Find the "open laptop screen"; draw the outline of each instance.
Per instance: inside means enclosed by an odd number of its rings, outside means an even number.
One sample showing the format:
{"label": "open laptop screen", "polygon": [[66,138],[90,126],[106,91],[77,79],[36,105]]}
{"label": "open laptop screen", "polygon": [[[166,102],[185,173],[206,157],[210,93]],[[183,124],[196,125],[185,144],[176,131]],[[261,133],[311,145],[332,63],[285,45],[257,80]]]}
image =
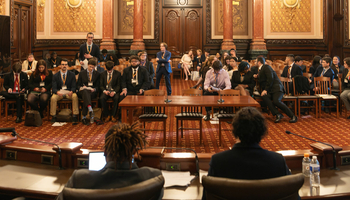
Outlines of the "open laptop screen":
{"label": "open laptop screen", "polygon": [[98,171],[102,169],[106,164],[106,160],[104,154],[104,152],[90,152],[89,155],[89,170],[96,171]]}

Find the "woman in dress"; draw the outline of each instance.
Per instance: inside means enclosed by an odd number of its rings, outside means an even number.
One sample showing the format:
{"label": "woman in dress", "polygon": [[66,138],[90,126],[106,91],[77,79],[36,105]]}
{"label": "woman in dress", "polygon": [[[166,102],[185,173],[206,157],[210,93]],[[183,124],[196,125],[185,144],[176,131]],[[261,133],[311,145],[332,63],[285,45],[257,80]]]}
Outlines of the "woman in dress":
{"label": "woman in dress", "polygon": [[190,76],[190,70],[189,70],[193,65],[192,59],[193,55],[193,51],[191,50],[187,53],[189,54],[184,54],[182,58],[181,59],[181,64],[183,65],[181,65],[184,71],[186,79],[185,79],[187,82],[188,78],[189,74]]}

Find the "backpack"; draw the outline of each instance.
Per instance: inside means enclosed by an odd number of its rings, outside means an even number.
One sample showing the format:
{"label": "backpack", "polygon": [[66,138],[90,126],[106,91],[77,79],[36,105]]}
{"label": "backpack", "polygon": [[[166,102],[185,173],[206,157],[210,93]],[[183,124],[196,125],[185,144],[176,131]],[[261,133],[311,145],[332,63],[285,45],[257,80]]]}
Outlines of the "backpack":
{"label": "backpack", "polygon": [[28,126],[40,127],[42,125],[42,121],[39,111],[33,110],[28,110],[27,112],[26,110],[25,124],[23,125]]}

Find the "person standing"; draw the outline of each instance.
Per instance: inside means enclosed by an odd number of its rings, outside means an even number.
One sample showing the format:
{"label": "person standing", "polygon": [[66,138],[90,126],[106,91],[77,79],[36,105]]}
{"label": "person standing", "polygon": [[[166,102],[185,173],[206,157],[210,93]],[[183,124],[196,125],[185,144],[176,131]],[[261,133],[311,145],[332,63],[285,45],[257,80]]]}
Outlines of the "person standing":
{"label": "person standing", "polygon": [[[83,44],[80,46],[79,55],[80,64],[82,65],[85,63],[83,62],[86,58],[88,60],[94,57],[98,60],[99,58],[100,60],[100,51],[99,47],[95,44],[93,43],[94,35],[92,32],[88,32],[90,33],[87,33],[87,38],[86,36],[87,42]],[[86,67],[83,68],[86,69]]]}
{"label": "person standing", "polygon": [[141,61],[140,66],[145,68],[148,72],[149,75],[150,89],[154,89],[155,88],[154,85],[154,81],[153,79],[155,75],[153,64],[154,63],[150,62],[149,61],[147,58],[147,53],[146,51],[142,51],[140,55],[140,57]]}
{"label": "person standing", "polygon": [[171,54],[168,50],[167,52],[167,44],[163,42],[163,43],[160,44],[160,49],[161,51],[157,53],[156,60],[158,64],[157,66],[156,73],[156,89],[159,89],[159,84],[162,77],[162,75],[164,75],[166,83],[167,90],[167,94],[170,95],[172,94],[170,79],[170,75],[172,72],[171,66],[170,63]]}

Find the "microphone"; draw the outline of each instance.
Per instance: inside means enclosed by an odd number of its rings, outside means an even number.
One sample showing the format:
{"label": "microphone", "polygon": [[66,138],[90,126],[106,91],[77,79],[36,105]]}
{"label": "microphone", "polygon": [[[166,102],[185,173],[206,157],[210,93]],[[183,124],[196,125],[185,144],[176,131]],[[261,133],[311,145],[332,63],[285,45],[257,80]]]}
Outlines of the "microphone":
{"label": "microphone", "polygon": [[221,91],[220,89],[219,93],[220,99],[217,100],[218,103],[223,103],[224,101],[222,98]]}
{"label": "microphone", "polygon": [[[10,134],[14,137],[17,137],[21,139],[37,142],[49,144],[56,146],[58,148],[59,164],[59,169],[61,170],[65,169],[62,166],[62,162],[61,151],[60,147],[56,144],[54,143],[42,141],[28,138],[22,137],[17,133],[15,132],[15,128],[1,128],[7,130],[12,129],[12,133]],[[11,132],[9,131],[3,131],[6,132]],[[1,129],[0,131],[1,133]]]}
{"label": "microphone", "polygon": [[183,150],[189,150],[195,153],[196,169],[196,176],[199,176],[199,160],[197,154],[197,152],[193,149],[189,148],[185,148],[169,147],[148,147],[146,148],[161,149],[168,149]]}
{"label": "microphone", "polygon": [[14,132],[15,130],[15,128],[14,127],[10,127],[8,128],[0,128],[0,132]]}
{"label": "microphone", "polygon": [[332,147],[333,151],[332,149],[333,155],[333,167],[329,169],[334,170],[339,170],[339,168],[337,168],[336,163],[336,152],[333,146],[330,144],[315,140],[304,136],[293,133],[287,130],[286,129],[286,133],[289,134],[290,134],[300,137],[313,141],[319,143]]}

